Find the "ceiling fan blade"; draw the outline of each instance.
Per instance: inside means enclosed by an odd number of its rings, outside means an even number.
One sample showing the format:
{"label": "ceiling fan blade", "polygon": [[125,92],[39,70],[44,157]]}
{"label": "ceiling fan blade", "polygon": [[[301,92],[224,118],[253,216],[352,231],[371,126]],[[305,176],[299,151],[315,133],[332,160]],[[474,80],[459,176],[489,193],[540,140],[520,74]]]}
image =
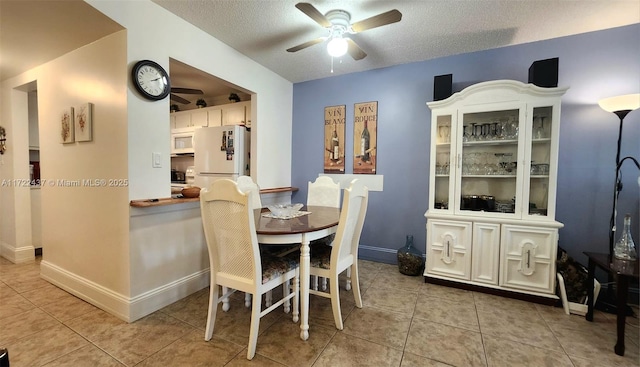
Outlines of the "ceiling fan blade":
{"label": "ceiling fan blade", "polygon": [[171,90],[171,92],[175,93],[188,94],[204,94],[203,90],[187,88],[182,88],[172,87]]}
{"label": "ceiling fan blade", "polygon": [[297,8],[319,24],[323,27],[327,28],[331,26],[331,22],[310,3],[305,3],[301,2],[296,4],[295,7]]}
{"label": "ceiling fan blade", "polygon": [[170,94],[170,100],[175,101],[182,104],[188,104],[192,103],[190,101],[183,98],[179,96],[172,94]]}
{"label": "ceiling fan blade", "polygon": [[288,52],[296,52],[321,42],[325,41],[328,37],[322,37],[315,39],[287,49]]}
{"label": "ceiling fan blade", "polygon": [[347,42],[348,46],[348,50],[347,50],[350,56],[355,60],[360,60],[367,56],[367,55],[353,40],[349,38],[345,38]]}
{"label": "ceiling fan blade", "polygon": [[352,24],[351,27],[354,32],[361,32],[370,29],[382,26],[400,21],[402,18],[402,13],[395,9],[363,20]]}

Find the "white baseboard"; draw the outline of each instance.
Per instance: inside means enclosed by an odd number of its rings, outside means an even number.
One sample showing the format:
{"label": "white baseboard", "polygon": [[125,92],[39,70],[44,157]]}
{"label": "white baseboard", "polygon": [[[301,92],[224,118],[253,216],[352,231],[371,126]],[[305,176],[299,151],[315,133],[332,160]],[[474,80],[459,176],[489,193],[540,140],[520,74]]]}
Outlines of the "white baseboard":
{"label": "white baseboard", "polygon": [[0,256],[5,258],[15,264],[27,262],[35,260],[35,248],[32,246],[26,246],[15,248],[5,242],[0,242]]}
{"label": "white baseboard", "polygon": [[41,277],[49,282],[111,314],[126,322],[133,322],[174,302],[209,285],[209,270],[207,269],[175,281],[171,283],[131,298],[109,289],[43,260],[40,265]]}

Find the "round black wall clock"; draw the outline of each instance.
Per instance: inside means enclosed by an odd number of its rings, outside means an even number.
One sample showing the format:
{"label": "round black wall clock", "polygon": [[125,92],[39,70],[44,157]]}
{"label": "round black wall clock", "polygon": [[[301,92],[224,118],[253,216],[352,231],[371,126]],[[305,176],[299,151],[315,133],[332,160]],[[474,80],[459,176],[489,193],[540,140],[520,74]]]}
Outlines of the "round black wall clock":
{"label": "round black wall clock", "polygon": [[132,70],[132,80],[134,85],[140,94],[147,99],[156,101],[161,100],[168,96],[170,92],[170,83],[169,76],[165,69],[157,63],[149,60],[141,60],[135,64]]}

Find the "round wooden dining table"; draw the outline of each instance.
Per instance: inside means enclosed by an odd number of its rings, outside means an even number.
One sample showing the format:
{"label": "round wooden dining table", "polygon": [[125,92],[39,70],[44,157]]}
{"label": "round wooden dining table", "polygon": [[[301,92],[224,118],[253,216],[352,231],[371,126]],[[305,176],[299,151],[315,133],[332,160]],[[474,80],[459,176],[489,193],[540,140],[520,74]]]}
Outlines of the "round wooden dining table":
{"label": "round wooden dining table", "polygon": [[301,339],[307,340],[309,336],[309,300],[310,278],[310,241],[322,238],[336,232],[340,216],[340,208],[316,206],[303,207],[301,211],[310,212],[308,214],[289,219],[270,218],[263,215],[270,212],[266,209],[256,209],[254,212],[256,227],[258,243],[267,245],[300,243],[300,319]]}

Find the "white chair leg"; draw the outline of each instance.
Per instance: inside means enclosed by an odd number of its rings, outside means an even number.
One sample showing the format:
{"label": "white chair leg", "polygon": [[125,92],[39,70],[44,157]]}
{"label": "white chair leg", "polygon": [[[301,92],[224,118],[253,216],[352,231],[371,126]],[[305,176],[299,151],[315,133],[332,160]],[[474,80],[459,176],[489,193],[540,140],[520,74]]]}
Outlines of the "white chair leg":
{"label": "white chair leg", "polygon": [[[283,289],[283,298],[289,295],[290,293],[290,286],[289,281],[287,281],[282,284]],[[290,299],[288,299],[284,302],[283,306],[284,310],[285,313],[289,313],[291,310],[291,304]],[[268,295],[272,292],[270,291],[269,290]],[[268,307],[271,305],[267,306]]]}
{"label": "white chair leg", "polygon": [[335,324],[337,329],[343,330],[343,322],[341,316],[340,301],[339,296],[338,277],[336,273],[335,275],[330,278],[330,295]]}
{"label": "white chair leg", "polygon": [[249,340],[247,356],[247,359],[251,360],[255,356],[259,327],[261,307],[261,295],[255,295],[253,298],[253,302],[251,314],[251,322]]}
{"label": "white chair leg", "polygon": [[[361,308],[363,307],[360,288],[359,279],[359,272],[357,263],[353,263],[351,267],[346,270],[348,270],[348,274],[353,275],[353,291],[356,307]],[[352,268],[354,270],[349,274],[349,273]]]}
{"label": "white chair leg", "polygon": [[210,286],[209,305],[206,327],[205,334],[205,341],[209,341],[212,337],[213,332],[216,318],[218,303],[218,285],[214,283]]}
{"label": "white chair leg", "polygon": [[322,290],[325,291],[327,290],[327,278],[322,278]]}
{"label": "white chair leg", "polygon": [[[227,297],[222,301],[223,305],[222,306],[222,310],[226,312],[230,309],[229,298]],[[228,293],[228,287],[222,287],[222,294],[224,295]],[[216,284],[215,287],[218,287]],[[217,293],[217,288],[216,291]]]}
{"label": "white chair leg", "polygon": [[299,266],[296,270],[296,274],[293,280],[293,289],[294,293],[293,302],[293,321],[294,323],[298,322],[299,318],[299,305],[300,283],[300,271]]}
{"label": "white chair leg", "polygon": [[245,307],[249,308],[250,306],[251,308],[251,303],[252,295],[249,293],[245,293]]}
{"label": "white chair leg", "polygon": [[270,290],[265,293],[265,307],[269,308],[272,304],[272,291]]}
{"label": "white chair leg", "polygon": [[312,288],[317,291],[318,289],[318,276],[312,276],[313,280],[313,284]]}
{"label": "white chair leg", "polygon": [[347,268],[347,270],[346,274],[347,278],[345,288],[347,291],[351,290],[351,268]]}

